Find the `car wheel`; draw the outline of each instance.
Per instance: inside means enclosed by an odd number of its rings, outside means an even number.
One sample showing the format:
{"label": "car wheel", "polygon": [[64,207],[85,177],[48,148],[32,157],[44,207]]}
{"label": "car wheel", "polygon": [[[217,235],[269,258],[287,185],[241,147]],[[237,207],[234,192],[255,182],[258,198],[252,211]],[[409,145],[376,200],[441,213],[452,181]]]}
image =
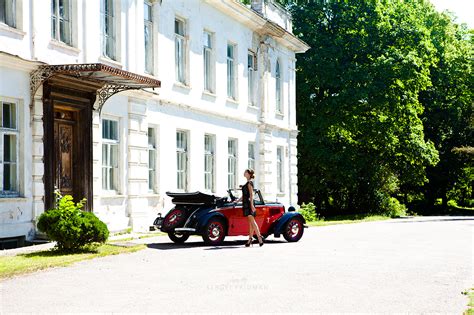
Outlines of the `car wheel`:
{"label": "car wheel", "polygon": [[180,226],[182,224],[183,224],[186,218],[185,215],[185,210],[181,209],[173,209],[164,218],[162,230],[170,230]]}
{"label": "car wheel", "polygon": [[303,234],[304,228],[302,220],[299,218],[292,218],[286,223],[284,227],[283,234],[284,238],[289,242],[296,242],[300,240]]}
{"label": "car wheel", "polygon": [[190,235],[186,233],[183,233],[169,232],[168,235],[171,240],[175,243],[180,244],[184,243],[189,237]]}
{"label": "car wheel", "polygon": [[204,228],[202,236],[205,243],[211,245],[217,245],[222,243],[225,237],[225,225],[222,219],[216,218],[211,218],[207,223]]}

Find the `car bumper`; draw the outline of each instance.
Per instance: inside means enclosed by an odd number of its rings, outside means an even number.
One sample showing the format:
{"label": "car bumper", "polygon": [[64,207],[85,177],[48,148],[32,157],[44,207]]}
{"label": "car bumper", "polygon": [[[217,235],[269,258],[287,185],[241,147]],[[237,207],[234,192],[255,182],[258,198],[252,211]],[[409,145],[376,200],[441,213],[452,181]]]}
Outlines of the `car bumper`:
{"label": "car bumper", "polygon": [[158,216],[155,220],[153,224],[155,226],[159,229],[161,229],[163,225],[164,218],[160,216]]}

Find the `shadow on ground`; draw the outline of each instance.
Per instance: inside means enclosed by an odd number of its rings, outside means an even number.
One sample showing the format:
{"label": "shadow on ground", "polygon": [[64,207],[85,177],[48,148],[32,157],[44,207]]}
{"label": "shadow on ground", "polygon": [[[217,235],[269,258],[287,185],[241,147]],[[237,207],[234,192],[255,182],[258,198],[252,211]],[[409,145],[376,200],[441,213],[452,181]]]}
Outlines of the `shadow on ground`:
{"label": "shadow on ground", "polygon": [[[181,244],[171,243],[173,242],[167,243],[157,243],[147,244],[147,247],[151,249],[164,250],[171,250],[192,248],[201,247],[205,250],[211,250],[232,249],[236,249],[245,248],[246,241],[242,241],[224,241],[221,245],[217,246],[208,245],[203,242],[192,242]],[[266,240],[264,246],[269,245],[279,244],[286,243],[285,241],[277,240]],[[259,247],[258,242],[254,241],[253,247]]]}

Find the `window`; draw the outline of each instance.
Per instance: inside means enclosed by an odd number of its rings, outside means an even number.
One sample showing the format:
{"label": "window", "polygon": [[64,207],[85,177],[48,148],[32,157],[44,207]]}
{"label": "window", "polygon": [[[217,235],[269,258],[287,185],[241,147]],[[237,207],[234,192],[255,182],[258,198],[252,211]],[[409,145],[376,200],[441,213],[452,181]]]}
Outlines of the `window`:
{"label": "window", "polygon": [[204,90],[211,92],[213,92],[213,70],[212,53],[213,47],[212,40],[213,38],[211,32],[204,31],[203,36],[203,51],[204,73]]}
{"label": "window", "polygon": [[249,142],[248,145],[248,168],[251,169],[255,170],[255,143],[253,142]]}
{"label": "window", "polygon": [[0,0],[0,23],[3,23],[11,27],[15,28],[16,26],[16,0]]}
{"label": "window", "polygon": [[145,60],[145,72],[152,74],[153,72],[153,23],[152,4],[146,0],[144,3],[144,30]]}
{"label": "window", "polygon": [[204,174],[205,190],[213,192],[215,191],[215,137],[211,135],[205,135],[204,159]]}
{"label": "window", "polygon": [[256,86],[255,86],[257,81],[255,75],[256,77],[256,55],[252,52],[249,51],[248,54],[248,102],[251,106],[255,104],[255,96]]}
{"label": "window", "polygon": [[237,158],[238,160],[237,151],[237,140],[235,139],[229,139],[228,142],[228,189],[235,189],[237,185]]}
{"label": "window", "polygon": [[178,131],[176,135],[177,145],[177,189],[186,191],[188,187],[187,179],[188,167],[188,148],[187,133],[183,131]]}
{"label": "window", "polygon": [[148,184],[149,190],[155,192],[157,187],[156,182],[157,155],[157,144],[156,130],[153,128],[148,128]]}
{"label": "window", "polygon": [[235,87],[236,89],[235,78],[235,46],[231,44],[227,44],[227,96],[230,98],[234,99],[236,98]]}
{"label": "window", "polygon": [[186,43],[185,40],[185,22],[179,19],[175,19],[175,69],[176,81],[186,84],[185,69],[186,66],[185,61],[186,61],[185,48]]}
{"label": "window", "polygon": [[3,178],[0,182],[0,197],[13,197],[18,196],[18,166],[19,134],[17,120],[17,108],[15,103],[5,102],[0,102],[0,178]]}
{"label": "window", "polygon": [[114,10],[114,0],[101,0],[101,37],[102,42],[101,45],[102,55],[111,59],[116,60],[116,42],[115,38],[116,32],[116,24]]}
{"label": "window", "polygon": [[278,192],[283,192],[283,147],[277,147],[277,188]]}
{"label": "window", "polygon": [[102,146],[102,189],[107,190],[113,190],[118,191],[118,176],[119,144],[118,125],[118,121],[103,119],[102,124],[102,137],[103,141]]}
{"label": "window", "polygon": [[277,113],[282,113],[282,106],[281,87],[281,73],[280,64],[278,60],[277,60],[276,64],[275,75],[276,84],[275,88],[276,96],[276,109]]}
{"label": "window", "polygon": [[71,37],[71,5],[70,0],[51,0],[51,37],[56,40],[62,42],[66,44],[71,45],[72,42]]}

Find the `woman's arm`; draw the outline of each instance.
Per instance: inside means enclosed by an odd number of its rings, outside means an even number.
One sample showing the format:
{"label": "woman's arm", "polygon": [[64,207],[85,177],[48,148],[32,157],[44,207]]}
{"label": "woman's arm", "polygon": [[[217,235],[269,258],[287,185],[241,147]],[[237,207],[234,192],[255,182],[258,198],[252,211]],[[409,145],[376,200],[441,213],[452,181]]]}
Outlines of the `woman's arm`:
{"label": "woman's arm", "polygon": [[252,210],[253,211],[255,212],[256,210],[254,204],[254,196],[253,185],[249,184],[247,185],[250,185],[249,189],[249,193],[250,197],[249,198],[250,202],[250,206]]}

